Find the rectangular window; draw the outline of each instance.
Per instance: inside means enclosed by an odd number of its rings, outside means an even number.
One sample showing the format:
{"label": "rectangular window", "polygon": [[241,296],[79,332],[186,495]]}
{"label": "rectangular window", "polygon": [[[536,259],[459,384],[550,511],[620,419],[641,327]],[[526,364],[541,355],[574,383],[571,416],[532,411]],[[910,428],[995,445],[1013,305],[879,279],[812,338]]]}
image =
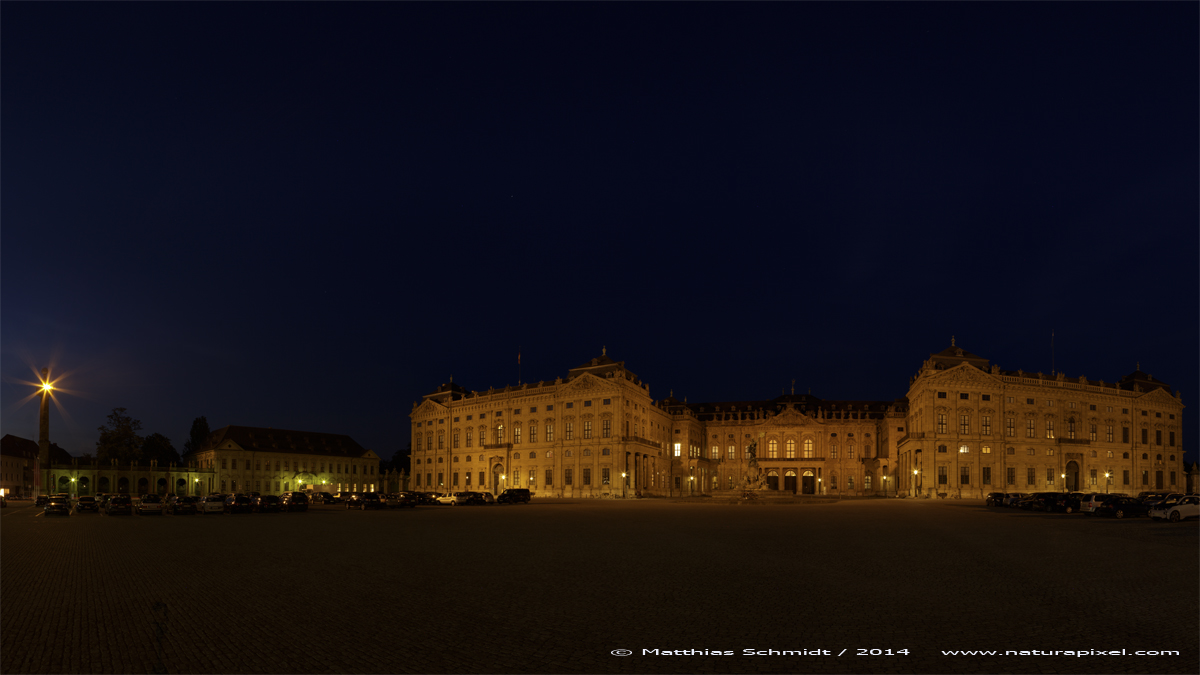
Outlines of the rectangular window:
{"label": "rectangular window", "polygon": [[1075,432],[1075,422],[1068,420],[1068,439],[1076,439]]}
{"label": "rectangular window", "polygon": [[545,469],[545,480],[544,485],[547,487],[553,487],[553,469]]}
{"label": "rectangular window", "polygon": [[454,433],[453,436],[453,447],[454,449],[458,449],[460,447],[459,442],[460,442],[459,435],[458,433]]}
{"label": "rectangular window", "polygon": [[959,433],[964,435],[970,433],[970,416],[963,413],[960,417],[960,431]]}
{"label": "rectangular window", "polygon": [[529,428],[529,439],[530,443],[537,443],[537,425],[531,424]]}
{"label": "rectangular window", "polygon": [[1113,442],[1114,438],[1113,425],[1106,425],[1106,442]]}
{"label": "rectangular window", "polygon": [[573,439],[573,422],[565,422],[565,439],[569,441]]}
{"label": "rectangular window", "polygon": [[946,433],[946,415],[943,413],[937,413],[937,433]]}
{"label": "rectangular window", "polygon": [[444,486],[444,474],[440,472],[437,475],[438,487],[440,487]]}
{"label": "rectangular window", "polygon": [[1006,418],[1006,436],[1011,437],[1015,437],[1015,418]]}
{"label": "rectangular window", "polygon": [[1094,441],[1098,440],[1097,429],[1097,425],[1091,424],[1089,428],[1089,440]]}
{"label": "rectangular window", "polygon": [[573,402],[567,402],[566,404],[566,408],[569,409],[573,409]]}
{"label": "rectangular window", "polygon": [[969,400],[969,393],[960,393],[960,400]]}
{"label": "rectangular window", "polygon": [[468,430],[465,435],[465,447],[469,448],[472,447],[472,431]]}
{"label": "rectangular window", "polygon": [[602,438],[611,438],[611,420],[602,420]]}
{"label": "rectangular window", "polygon": [[1054,433],[1054,424],[1053,420],[1046,420],[1046,438],[1051,439],[1055,438]]}
{"label": "rectangular window", "polygon": [[1174,471],[1170,471],[1169,473],[1170,485],[1174,486],[1176,483],[1176,472]]}
{"label": "rectangular window", "polygon": [[606,398],[604,399],[603,400],[603,405],[610,405],[611,401],[611,399]]}
{"label": "rectangular window", "polygon": [[1032,398],[1027,398],[1026,400],[1026,404],[1029,405],[1034,405],[1036,401]]}
{"label": "rectangular window", "polygon": [[1127,470],[1123,470],[1123,485],[1130,485],[1130,471],[1126,469]]}
{"label": "rectangular window", "polygon": [[611,472],[610,468],[601,468],[601,476],[602,484],[609,485],[611,481]]}
{"label": "rectangular window", "polygon": [[521,444],[521,426],[516,426],[513,430],[513,444]]}
{"label": "rectangular window", "polygon": [[547,411],[549,412],[554,410],[554,405],[551,404],[546,406]]}
{"label": "rectangular window", "polygon": [[948,484],[947,466],[939,466],[937,473],[938,478],[937,479],[939,485],[944,485]]}
{"label": "rectangular window", "polygon": [[1141,477],[1141,485],[1146,487],[1149,483],[1149,474],[1148,470],[1143,470]]}
{"label": "rectangular window", "polygon": [[727,451],[727,458],[731,460],[736,459],[736,446],[730,444]]}
{"label": "rectangular window", "polygon": [[223,458],[221,461],[222,466],[220,467],[224,470],[228,468],[227,465],[227,459]]}
{"label": "rectangular window", "polygon": [[1148,429],[1143,428],[1141,431],[1141,444],[1145,445],[1149,444],[1148,437]]}
{"label": "rectangular window", "polygon": [[981,416],[981,431],[983,435],[990,435],[991,431],[990,416]]}
{"label": "rectangular window", "polygon": [[981,396],[981,400],[984,401],[990,401],[991,399],[990,394],[982,394]]}
{"label": "rectangular window", "polygon": [[981,449],[981,454],[991,454],[992,451],[990,446],[984,445]]}
{"label": "rectangular window", "polygon": [[1169,447],[1175,447],[1175,432],[1171,431],[1168,434]]}
{"label": "rectangular window", "polygon": [[465,483],[465,487],[471,487],[471,482],[472,476],[470,472],[464,472]]}
{"label": "rectangular window", "polygon": [[582,477],[582,485],[587,486],[591,486],[591,469],[586,467],[582,468],[581,479]]}
{"label": "rectangular window", "polygon": [[942,399],[948,398],[947,397],[947,393],[945,392],[937,392],[937,398]]}
{"label": "rectangular window", "polygon": [[1035,469],[1031,467],[1027,469],[1027,485],[1031,486],[1035,485]]}
{"label": "rectangular window", "polygon": [[677,442],[674,445],[674,457],[681,457],[681,443]]}
{"label": "rectangular window", "polygon": [[485,487],[485,472],[480,471],[478,475],[478,483],[479,487]]}
{"label": "rectangular window", "polygon": [[590,400],[585,400],[583,403],[584,407],[591,407],[592,405],[592,401]]}
{"label": "rectangular window", "polygon": [[528,476],[528,487],[535,487],[536,477],[536,469],[530,469]]}
{"label": "rectangular window", "polygon": [[554,442],[554,423],[546,423],[545,428],[546,442]]}
{"label": "rectangular window", "polygon": [[1036,436],[1035,421],[1031,419],[1027,421],[1027,438],[1035,438]]}
{"label": "rectangular window", "polygon": [[573,468],[564,468],[564,486],[573,486]]}
{"label": "rectangular window", "polygon": [[982,467],[981,474],[982,485],[991,485],[991,467]]}
{"label": "rectangular window", "polygon": [[970,483],[969,466],[960,466],[960,485],[969,485]]}
{"label": "rectangular window", "polygon": [[1158,446],[1162,446],[1162,430],[1155,430],[1155,444]]}
{"label": "rectangular window", "polygon": [[711,459],[719,459],[720,455],[719,446],[711,446]]}
{"label": "rectangular window", "polygon": [[1046,473],[1046,486],[1054,486],[1054,468],[1047,468]]}
{"label": "rectangular window", "polygon": [[592,421],[585,421],[583,431],[583,438],[588,439],[592,438]]}
{"label": "rectangular window", "polygon": [[1124,427],[1123,425],[1122,430],[1122,443],[1126,444],[1130,443],[1130,431],[1129,427]]}
{"label": "rectangular window", "polygon": [[1093,486],[1097,485],[1098,480],[1097,471],[1096,469],[1090,469],[1089,476],[1089,484]]}
{"label": "rectangular window", "polygon": [[1016,485],[1016,467],[1006,467],[1006,484],[1014,486]]}

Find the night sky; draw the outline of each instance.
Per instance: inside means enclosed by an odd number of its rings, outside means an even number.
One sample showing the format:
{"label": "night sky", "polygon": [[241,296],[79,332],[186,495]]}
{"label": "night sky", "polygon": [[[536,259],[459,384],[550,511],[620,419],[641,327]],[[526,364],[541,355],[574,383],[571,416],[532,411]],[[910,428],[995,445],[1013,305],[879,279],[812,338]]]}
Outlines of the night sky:
{"label": "night sky", "polygon": [[62,378],[50,438],[75,455],[95,450],[96,427],[118,405],[181,448],[193,420],[347,434],[385,458],[408,445],[411,404],[450,378],[471,390],[554,378],[607,350],[650,384],[651,396],[710,400],[765,399],[791,387],[829,399],[895,400],[929,354],[956,343],[1007,368],[1114,381],[1140,367],[1184,393],[1184,448],[1197,438],[1200,89],[1197,3],[594,4],[0,3],[0,261],[2,432],[37,439],[33,369],[49,365]]}

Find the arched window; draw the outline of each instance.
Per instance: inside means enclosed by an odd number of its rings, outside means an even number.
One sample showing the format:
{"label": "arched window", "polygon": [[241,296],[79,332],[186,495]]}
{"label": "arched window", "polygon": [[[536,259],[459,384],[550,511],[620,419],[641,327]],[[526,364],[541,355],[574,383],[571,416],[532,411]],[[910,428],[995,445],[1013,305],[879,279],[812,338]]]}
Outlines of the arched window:
{"label": "arched window", "polygon": [[1123,452],[1123,459],[1129,459],[1129,453],[1127,452]]}
{"label": "arched window", "polygon": [[584,457],[585,456],[591,456],[591,452],[590,448],[585,448],[583,452]]}
{"label": "arched window", "polygon": [[778,443],[776,439],[771,439],[768,443],[768,458],[778,458]]}
{"label": "arched window", "polygon": [[813,441],[810,439],[805,439],[803,443],[803,458],[813,458]]}
{"label": "arched window", "polygon": [[1142,457],[1140,457],[1144,460],[1147,460],[1148,458],[1148,454],[1146,453],[1142,453]]}
{"label": "arched window", "polygon": [[536,452],[530,452],[529,454],[529,458],[531,459],[535,459],[536,457]]}
{"label": "arched window", "polygon": [[790,439],[786,441],[785,452],[785,458],[796,458],[796,444],[794,439]]}
{"label": "arched window", "polygon": [[608,448],[603,448],[601,454],[604,456],[609,456],[610,454],[610,449]]}
{"label": "arched window", "polygon": [[551,450],[547,450],[545,456],[548,458],[552,458],[553,456],[553,451]]}
{"label": "arched window", "polygon": [[439,456],[437,459],[437,463],[443,463],[444,459],[444,458]]}
{"label": "arched window", "polygon": [[519,459],[520,457],[520,453],[513,452],[513,459]]}
{"label": "arched window", "polygon": [[573,451],[569,449],[565,451],[565,456],[568,457],[572,457],[573,455]]}
{"label": "arched window", "polygon": [[458,456],[454,456],[452,461],[457,463],[458,461],[459,463],[460,459]]}

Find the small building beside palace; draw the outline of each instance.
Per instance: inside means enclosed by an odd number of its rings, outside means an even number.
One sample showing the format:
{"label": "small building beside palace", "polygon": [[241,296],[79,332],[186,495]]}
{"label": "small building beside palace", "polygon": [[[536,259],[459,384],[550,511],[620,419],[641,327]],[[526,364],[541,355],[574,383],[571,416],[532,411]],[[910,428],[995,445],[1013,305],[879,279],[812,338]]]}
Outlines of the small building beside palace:
{"label": "small building beside palace", "polygon": [[794,393],[769,399],[691,403],[674,398],[652,399],[649,385],[605,352],[555,380],[473,392],[451,381],[427,395],[412,410],[411,488],[441,492],[463,490],[499,491],[509,487],[528,488],[537,495],[571,497],[630,497],[638,495],[715,495],[742,492],[752,456],[765,475],[768,490],[796,494],[979,497],[993,491],[1105,490],[1130,493],[1184,489],[1181,397],[1166,384],[1138,370],[1114,382],[1005,370],[952,344],[925,361],[902,397],[892,400],[828,400]]}
{"label": "small building beside palace", "polygon": [[364,492],[376,490],[383,483],[379,474],[380,458],[372,451],[364,448],[347,435],[243,426],[227,426],[212,432],[199,449],[184,455],[184,462],[209,472],[208,484],[204,486],[204,493],[212,492],[231,493],[256,491],[266,495],[290,491]]}

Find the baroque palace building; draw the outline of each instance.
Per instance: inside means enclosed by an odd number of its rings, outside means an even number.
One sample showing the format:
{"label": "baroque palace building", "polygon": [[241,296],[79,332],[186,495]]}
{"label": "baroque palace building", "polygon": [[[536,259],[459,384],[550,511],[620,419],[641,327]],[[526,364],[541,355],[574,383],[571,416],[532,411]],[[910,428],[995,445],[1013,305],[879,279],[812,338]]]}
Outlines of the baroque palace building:
{"label": "baroque palace building", "polygon": [[783,395],[773,399],[700,403],[651,398],[649,385],[605,353],[553,380],[472,392],[450,381],[415,403],[411,413],[413,489],[439,491],[525,489],[542,496],[585,497],[732,494],[743,490],[753,454],[770,490],[794,494],[982,497],[986,492],[1108,488],[1115,492],[1183,488],[1181,400],[1166,384],[1138,371],[1115,383],[1005,371],[953,345],[929,358],[911,381],[907,397],[889,401],[827,400],[808,395]]}

